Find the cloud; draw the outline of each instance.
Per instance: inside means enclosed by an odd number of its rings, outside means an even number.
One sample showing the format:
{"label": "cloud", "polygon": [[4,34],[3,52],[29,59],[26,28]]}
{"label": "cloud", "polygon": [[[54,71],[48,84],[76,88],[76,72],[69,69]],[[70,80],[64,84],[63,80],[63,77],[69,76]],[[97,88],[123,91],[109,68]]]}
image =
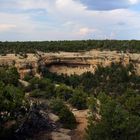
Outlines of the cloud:
{"label": "cloud", "polygon": [[[0,40],[29,40],[33,39],[33,34],[36,32],[34,32],[36,27],[38,26],[37,23],[36,23],[30,19],[30,16],[25,14],[17,14],[0,12],[0,16],[2,20],[0,20]],[[37,32],[36,33],[37,35]]]}
{"label": "cloud", "polygon": [[136,4],[140,1],[138,0],[130,0],[128,1],[132,4]]}
{"label": "cloud", "polygon": [[0,24],[0,32],[3,31],[1,32],[5,31],[8,31],[16,27],[16,25],[12,24]]}
{"label": "cloud", "polygon": [[84,28],[80,28],[78,34],[83,36],[87,35],[91,33],[93,33],[97,31],[97,29],[91,29],[87,27],[82,27]]}
{"label": "cloud", "polygon": [[37,0],[23,0],[25,1],[19,0],[1,0],[0,9],[0,15],[1,19],[0,22],[1,27],[0,28],[0,40],[59,40],[59,39],[63,40],[68,39],[90,39],[94,37],[94,39],[116,38],[119,39],[140,38],[140,15],[139,11],[135,11],[134,9],[126,8],[132,5],[137,4],[138,0],[94,0]]}

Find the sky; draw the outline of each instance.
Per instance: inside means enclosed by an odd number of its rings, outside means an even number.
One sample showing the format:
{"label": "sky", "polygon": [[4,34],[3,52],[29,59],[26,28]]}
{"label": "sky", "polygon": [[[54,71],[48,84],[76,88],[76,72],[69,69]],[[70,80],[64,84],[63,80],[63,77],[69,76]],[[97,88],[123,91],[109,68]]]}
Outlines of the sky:
{"label": "sky", "polygon": [[103,39],[119,39],[124,40],[135,39],[140,40],[140,0],[0,0],[0,41],[32,41],[39,40],[37,41],[48,40],[64,40]]}

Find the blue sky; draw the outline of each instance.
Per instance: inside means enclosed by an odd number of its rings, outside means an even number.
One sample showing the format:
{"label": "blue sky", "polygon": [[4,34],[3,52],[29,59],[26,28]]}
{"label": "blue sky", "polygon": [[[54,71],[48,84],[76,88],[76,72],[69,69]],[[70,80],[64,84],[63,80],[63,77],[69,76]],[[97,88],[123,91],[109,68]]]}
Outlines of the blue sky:
{"label": "blue sky", "polygon": [[140,0],[0,0],[0,41],[14,41],[19,40],[17,41],[36,40],[62,40],[97,39],[140,39]]}

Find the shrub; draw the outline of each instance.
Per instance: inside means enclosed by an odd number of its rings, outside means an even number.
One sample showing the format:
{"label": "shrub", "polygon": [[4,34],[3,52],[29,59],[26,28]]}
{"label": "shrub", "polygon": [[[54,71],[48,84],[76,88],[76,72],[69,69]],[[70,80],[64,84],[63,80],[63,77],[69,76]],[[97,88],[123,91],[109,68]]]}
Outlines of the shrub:
{"label": "shrub", "polygon": [[46,79],[41,79],[34,77],[36,78],[31,79],[30,82],[31,83],[29,87],[28,87],[31,92],[32,90],[31,95],[32,97],[36,97],[49,98],[47,99],[54,97],[55,96],[54,91],[54,87],[55,89],[54,84],[52,84],[50,80]]}
{"label": "shrub", "polygon": [[58,115],[60,119],[60,121],[63,125],[64,128],[67,128],[72,129],[76,127],[76,120],[74,115],[68,108],[64,103],[62,100],[58,99],[55,99],[51,101],[50,106],[54,113]]}
{"label": "shrub", "polygon": [[28,74],[26,74],[23,80],[28,81],[29,81],[34,77],[32,75]]}
{"label": "shrub", "polygon": [[64,100],[65,101],[69,100],[72,96],[73,92],[73,90],[69,87],[65,85],[59,85],[61,86],[57,86],[55,89],[55,92],[57,97]]}
{"label": "shrub", "polygon": [[86,109],[87,107],[87,94],[85,92],[81,91],[79,89],[75,90],[75,92],[73,94],[72,99],[71,97],[69,101],[72,106],[77,108],[78,109]]}

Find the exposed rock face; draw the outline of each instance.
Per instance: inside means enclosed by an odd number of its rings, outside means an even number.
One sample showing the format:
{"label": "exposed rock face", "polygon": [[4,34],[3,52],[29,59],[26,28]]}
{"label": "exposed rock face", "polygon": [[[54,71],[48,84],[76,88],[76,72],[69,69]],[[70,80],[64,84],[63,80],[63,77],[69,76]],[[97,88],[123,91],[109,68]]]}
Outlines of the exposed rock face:
{"label": "exposed rock face", "polygon": [[128,63],[133,63],[136,69],[137,74],[140,75],[140,54],[122,53],[118,53],[115,51],[103,51],[91,50],[93,51],[74,53],[63,52],[55,53],[45,53],[31,54],[27,54],[27,58],[23,58],[20,56],[16,56],[13,54],[9,54],[5,56],[0,56],[0,66],[4,66],[8,65],[9,66],[13,66],[17,67],[19,74],[20,72],[21,79],[22,77],[23,79],[26,74],[30,74],[36,75],[38,71],[38,66],[47,67],[49,71],[54,72],[60,74],[69,74],[67,75],[74,74],[81,74],[88,71],[93,72],[95,71],[98,65],[107,66],[111,64],[112,62],[117,63],[115,62],[120,62],[125,65],[130,64]]}
{"label": "exposed rock face", "polygon": [[35,54],[28,54],[28,57],[26,58],[24,58],[18,55],[17,56],[14,54],[8,54],[5,56],[0,56],[0,66],[15,66],[20,74],[21,79],[23,79],[26,74],[31,74],[35,75],[37,72],[38,62],[38,58],[39,57],[35,56]]}
{"label": "exposed rock face", "polygon": [[59,74],[61,74],[61,73],[70,75],[71,74],[81,74],[88,71],[93,72],[95,71],[98,65],[100,65],[104,66],[104,67],[109,65],[113,62],[121,62],[126,65],[127,64],[131,61],[130,60],[129,55],[125,54],[122,54],[114,52],[106,51],[102,52],[98,51],[88,51],[90,52],[80,53],[67,53],[53,54],[48,57],[47,58],[47,54],[45,55],[43,59],[46,65],[51,72],[55,72]]}

